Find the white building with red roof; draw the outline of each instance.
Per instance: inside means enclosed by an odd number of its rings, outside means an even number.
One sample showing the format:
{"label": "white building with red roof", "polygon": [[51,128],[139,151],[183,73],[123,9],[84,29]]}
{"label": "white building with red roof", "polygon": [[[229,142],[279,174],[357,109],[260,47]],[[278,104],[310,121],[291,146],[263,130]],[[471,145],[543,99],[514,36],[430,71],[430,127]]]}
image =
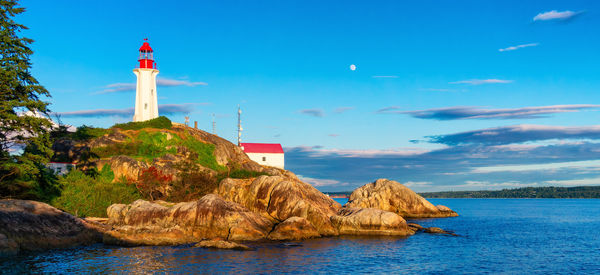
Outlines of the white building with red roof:
{"label": "white building with red roof", "polygon": [[241,147],[243,151],[247,154],[250,159],[262,165],[275,167],[277,168],[284,169],[284,165],[285,161],[283,148],[282,148],[281,144],[263,143],[240,143]]}

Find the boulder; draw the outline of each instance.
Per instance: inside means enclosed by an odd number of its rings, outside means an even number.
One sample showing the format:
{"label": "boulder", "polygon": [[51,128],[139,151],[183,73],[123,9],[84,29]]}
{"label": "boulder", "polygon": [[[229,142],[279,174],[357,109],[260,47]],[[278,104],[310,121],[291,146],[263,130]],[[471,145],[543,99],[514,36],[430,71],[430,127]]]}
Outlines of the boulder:
{"label": "boulder", "polygon": [[273,227],[273,223],[268,219],[256,213],[251,212],[246,208],[234,202],[226,201],[214,194],[209,194],[196,201],[173,204],[150,202],[142,200],[138,200],[129,205],[117,204],[112,205],[106,210],[109,218],[108,222],[114,229],[106,233],[104,240],[108,243],[124,245],[165,245],[195,242],[204,239],[222,238],[226,240],[264,240]]}
{"label": "boulder", "polygon": [[8,199],[6,200],[0,200],[0,255],[12,255],[22,251],[34,251],[58,248],[64,248],[72,246],[95,243],[101,241],[102,235],[98,228],[87,222],[42,202],[23,200],[16,200]]}
{"label": "boulder", "polygon": [[231,201],[241,204],[250,210],[259,213],[272,220],[276,223],[284,221],[291,217],[302,217],[307,219],[317,230],[320,235],[327,236],[337,235],[337,231],[331,222],[330,217],[336,215],[337,211],[341,208],[341,205],[322,193],[312,186],[299,180],[293,173],[288,172],[278,176],[261,176],[254,179],[226,179],[221,182],[216,192],[225,199]]}
{"label": "boulder", "polygon": [[283,222],[277,225],[273,231],[268,235],[268,239],[275,240],[298,240],[321,237],[317,230],[307,219],[300,217],[290,217]]}
{"label": "boulder", "polygon": [[337,228],[340,235],[385,235],[406,236],[411,235],[414,233],[407,225],[405,220],[400,216],[392,212],[371,208],[344,208],[339,211],[338,215],[331,217],[332,222]]}
{"label": "boulder", "polygon": [[419,231],[423,231],[424,229],[425,228],[420,225],[415,223],[407,223],[408,227],[415,232]]}
{"label": "boulder", "polygon": [[450,217],[458,216],[457,213],[444,206],[438,208],[416,193],[398,182],[385,179],[380,179],[372,183],[367,184],[354,190],[351,195],[348,202],[345,207],[374,208],[393,212],[405,218],[427,218]]}
{"label": "boulder", "polygon": [[458,236],[458,235],[451,231],[447,231],[443,229],[436,227],[427,227],[429,228],[424,228],[424,232],[426,233],[437,234],[445,234],[454,236]]}
{"label": "boulder", "polygon": [[[127,179],[129,181],[137,181],[143,170],[148,168],[150,166],[143,161],[139,161],[127,156],[119,155],[111,158],[108,162],[114,174],[114,181],[117,181],[123,178]],[[104,164],[103,160],[98,162],[97,161],[98,169],[101,169]]]}
{"label": "boulder", "polygon": [[242,250],[252,250],[248,246],[234,242],[227,241],[223,240],[215,239],[213,240],[206,240],[198,242],[195,246],[196,247],[211,248],[221,249]]}

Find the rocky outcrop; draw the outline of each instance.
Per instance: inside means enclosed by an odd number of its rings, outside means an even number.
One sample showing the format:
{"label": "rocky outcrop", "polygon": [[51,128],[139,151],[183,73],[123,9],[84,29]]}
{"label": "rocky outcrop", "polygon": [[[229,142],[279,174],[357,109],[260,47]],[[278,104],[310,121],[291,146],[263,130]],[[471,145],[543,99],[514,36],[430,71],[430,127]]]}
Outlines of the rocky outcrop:
{"label": "rocky outcrop", "polygon": [[238,203],[255,212],[260,213],[264,216],[272,220],[276,223],[281,222],[291,217],[302,217],[307,219],[317,230],[320,235],[327,236],[337,235],[337,231],[331,222],[330,217],[336,215],[337,211],[341,208],[341,205],[322,193],[312,186],[301,181],[290,172],[286,172],[285,176],[263,176],[253,179],[226,179],[221,182],[216,193],[223,197],[224,199]]}
{"label": "rocky outcrop", "polygon": [[0,200],[0,255],[10,255],[15,254],[21,251],[33,251],[57,248],[63,248],[77,245],[90,244],[101,241],[102,235],[94,225],[44,203],[34,201],[20,200]]}
{"label": "rocky outcrop", "polygon": [[278,224],[272,232],[268,235],[268,239],[273,240],[298,240],[321,237],[317,230],[307,219],[300,217],[291,217]]}
{"label": "rocky outcrop", "polygon": [[449,217],[459,216],[457,213],[444,206],[435,206],[416,193],[398,182],[385,179],[380,179],[372,183],[367,184],[354,190],[351,195],[348,202],[344,207],[375,208],[396,213],[405,218],[426,218]]}
{"label": "rocky outcrop", "polygon": [[341,235],[383,235],[406,236],[411,235],[414,233],[407,225],[405,220],[400,216],[392,212],[371,208],[343,208],[338,214],[337,216],[332,216],[331,219]]}
{"label": "rocky outcrop", "polygon": [[219,249],[240,250],[251,250],[251,248],[245,245],[234,242],[227,241],[223,240],[216,239],[214,240],[206,240],[198,242],[195,246],[196,247],[211,248]]}
{"label": "rocky outcrop", "polygon": [[123,245],[154,245],[177,244],[195,242],[205,239],[221,238],[227,240],[256,240],[265,239],[273,227],[273,223],[268,219],[236,203],[224,200],[217,195],[209,194],[197,201],[187,202],[170,205],[139,200],[129,205],[118,204],[112,205],[106,210],[109,218],[108,223],[113,225],[114,229],[108,232],[105,237],[105,242]]}
{"label": "rocky outcrop", "polygon": [[[136,160],[130,157],[121,155],[112,157],[109,162],[111,169],[114,174],[114,180],[117,181],[123,178],[127,179],[129,181],[137,181],[142,171],[149,167],[145,162]],[[99,169],[103,166],[102,162],[99,162]]]}

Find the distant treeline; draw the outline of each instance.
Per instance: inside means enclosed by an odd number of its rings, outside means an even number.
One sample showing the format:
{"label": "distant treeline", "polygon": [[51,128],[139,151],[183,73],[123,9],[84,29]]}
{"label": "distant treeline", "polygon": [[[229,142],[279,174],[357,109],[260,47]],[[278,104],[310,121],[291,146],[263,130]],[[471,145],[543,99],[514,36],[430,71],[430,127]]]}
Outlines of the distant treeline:
{"label": "distant treeline", "polygon": [[456,191],[420,193],[420,195],[426,198],[600,198],[600,186],[582,186],[580,187],[529,187],[513,189],[506,189],[494,191]]}

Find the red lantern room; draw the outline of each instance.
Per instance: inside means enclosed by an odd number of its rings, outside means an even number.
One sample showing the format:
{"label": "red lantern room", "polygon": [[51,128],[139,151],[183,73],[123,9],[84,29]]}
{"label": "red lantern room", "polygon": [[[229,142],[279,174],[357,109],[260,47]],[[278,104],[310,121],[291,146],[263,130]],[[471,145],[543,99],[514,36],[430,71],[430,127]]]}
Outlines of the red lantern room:
{"label": "red lantern room", "polygon": [[141,68],[156,69],[156,65],[154,62],[153,55],[153,51],[148,42],[147,43],[147,38],[143,40],[145,41],[139,50],[139,68]]}

